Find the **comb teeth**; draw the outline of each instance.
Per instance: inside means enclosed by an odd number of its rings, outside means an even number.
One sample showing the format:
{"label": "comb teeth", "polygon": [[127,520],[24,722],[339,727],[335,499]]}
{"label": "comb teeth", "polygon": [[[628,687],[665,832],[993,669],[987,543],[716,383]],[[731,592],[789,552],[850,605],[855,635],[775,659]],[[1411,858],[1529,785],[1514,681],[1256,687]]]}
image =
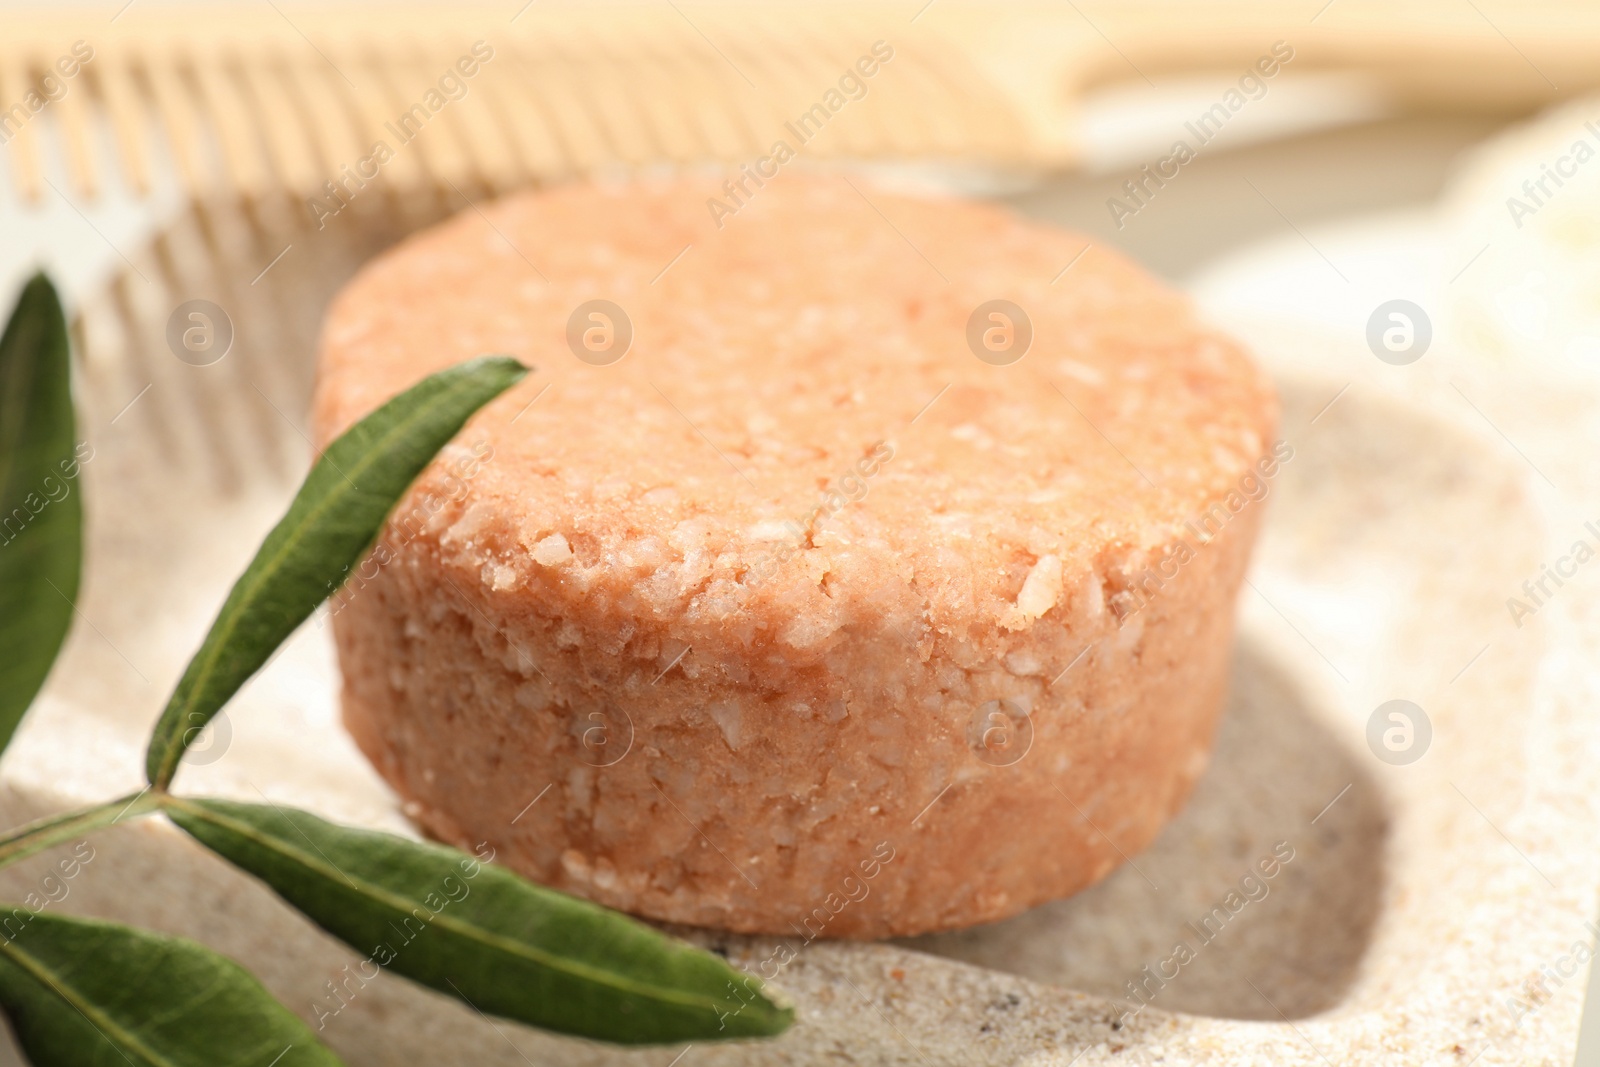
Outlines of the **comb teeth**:
{"label": "comb teeth", "polygon": [[[1339,0],[1303,23],[1274,0],[1079,0],[1074,4],[1021,3],[998,10],[978,0],[736,5],[699,0],[578,6],[539,0],[511,13],[477,3],[394,8],[298,7],[286,0],[261,8],[155,7],[159,0],[133,0],[107,22],[81,12],[9,13],[0,52],[0,121],[16,185],[26,199],[39,199],[49,170],[86,198],[113,181],[145,194],[168,164],[189,196],[325,195],[329,181],[362,192],[360,167],[381,140],[394,154],[378,168],[394,187],[494,191],[583,173],[693,160],[754,161],[781,139],[808,157],[922,158],[1050,168],[1080,159],[1081,94],[1111,80],[1145,83],[1165,72],[1245,71],[1277,43],[1293,46],[1295,71],[1360,71],[1396,103],[1512,112],[1599,85],[1600,7],[1561,0],[1524,0],[1487,15],[1456,0],[1416,0],[1399,10],[1388,0]],[[36,113],[15,108],[78,45],[94,53],[75,76],[54,81],[65,93]],[[851,74],[880,41],[893,55],[874,76]],[[41,158],[46,142],[60,145],[61,162]],[[811,114],[821,131],[796,129]]]}
{"label": "comb teeth", "polygon": [[[700,160],[751,161],[782,137],[798,148],[788,124],[826,103],[827,127],[804,144],[805,155],[942,159],[1045,168],[1070,165],[1081,157],[1081,95],[1112,80],[1143,84],[1171,72],[1245,71],[1278,45],[1293,48],[1295,71],[1358,71],[1395,104],[1515,113],[1599,85],[1600,7],[1563,0],[1522,0],[1487,13],[1457,0],[1338,0],[1302,17],[1275,0],[1076,0],[1026,0],[998,9],[982,0],[824,0],[744,6],[706,0],[599,4],[530,0],[514,11],[484,3],[313,7],[287,0],[241,10],[211,6],[157,7],[161,0],[131,0],[108,21],[83,11],[9,12],[0,51],[0,109],[11,109],[78,41],[95,53],[61,98],[24,123],[9,153],[20,191],[36,200],[42,187],[41,126],[54,129],[71,187],[89,197],[113,175],[143,192],[169,159],[189,194],[285,192],[309,197],[366,157],[395,124],[447,76],[466,94],[427,115],[428,128],[383,168],[394,183],[497,189],[615,167]],[[894,56],[860,99],[840,79],[881,40]],[[469,77],[451,71],[479,40],[495,54]]]}
{"label": "comb teeth", "polygon": [[[15,186],[28,201],[44,195],[44,142],[59,143],[69,186],[85,199],[97,196],[112,176],[139,195],[150,192],[155,159],[169,160],[184,194],[197,199],[227,192],[254,199],[281,192],[300,199],[338,191],[357,195],[378,171],[397,186],[497,190],[611,168],[705,160],[752,161],[781,139],[799,149],[796,121],[819,105],[853,113],[848,122],[827,120],[804,147],[808,155],[1016,156],[1027,148],[1022,125],[999,93],[931,36],[893,46],[896,77],[860,78],[866,95],[848,100],[837,84],[886,32],[848,13],[731,27],[675,6],[606,19],[532,7],[510,22],[503,12],[366,14],[396,26],[357,25],[349,15],[307,11],[240,18],[202,11],[176,16],[140,6],[101,26],[40,25],[0,45],[0,102],[22,101],[51,74],[55,99],[5,128]],[[93,54],[70,78],[54,72],[58,60],[70,68],[74,45]]]}

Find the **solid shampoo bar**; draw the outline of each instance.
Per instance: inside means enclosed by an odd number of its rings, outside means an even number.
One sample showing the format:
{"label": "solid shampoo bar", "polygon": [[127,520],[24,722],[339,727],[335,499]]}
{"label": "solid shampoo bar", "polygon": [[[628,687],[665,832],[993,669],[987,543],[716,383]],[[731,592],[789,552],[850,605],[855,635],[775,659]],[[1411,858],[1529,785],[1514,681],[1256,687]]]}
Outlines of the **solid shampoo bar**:
{"label": "solid shampoo bar", "polygon": [[707,209],[721,182],[707,177],[524,193],[453,218],[375,259],[339,296],[325,325],[314,413],[322,443],[422,375],[482,353],[512,353],[538,372],[484,410],[421,478],[392,516],[374,557],[334,602],[346,724],[427,830],[467,848],[488,841],[501,861],[541,882],[652,918],[792,936],[885,937],[993,921],[1088,886],[1148,843],[1183,801],[1206,762],[1227,678],[1234,601],[1260,515],[1254,491],[1275,467],[1271,386],[1235,343],[1199,324],[1186,301],[1114,252],[987,205],[891,195],[865,182],[790,172],[745,191],[736,213]]}

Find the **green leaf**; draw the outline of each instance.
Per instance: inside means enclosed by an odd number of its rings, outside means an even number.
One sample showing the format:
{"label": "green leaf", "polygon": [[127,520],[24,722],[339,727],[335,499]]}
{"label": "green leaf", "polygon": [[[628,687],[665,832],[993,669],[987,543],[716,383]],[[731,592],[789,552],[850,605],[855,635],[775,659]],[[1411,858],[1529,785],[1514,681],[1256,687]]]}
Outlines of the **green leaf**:
{"label": "green leaf", "polygon": [[40,851],[128,819],[135,819],[160,809],[160,796],[147,788],[140,792],[88,807],[43,818],[0,837],[0,868]]}
{"label": "green leaf", "polygon": [[462,1000],[478,1010],[559,1032],[632,1045],[779,1034],[792,1022],[792,1010],[776,1006],[761,993],[759,980],[623,915],[539,886],[460,851],[386,834],[340,826],[296,810],[215,800],[167,797],[168,817],[204,844],[262,880],[301,912],[379,965]]}
{"label": "green leaf", "polygon": [[41,1067],[267,1067],[334,1067],[342,1062],[316,1039],[312,1031],[237,964],[201,945],[109,923],[27,911],[19,907],[3,917],[4,939],[0,939],[0,1002],[29,1061]]}
{"label": "green leaf", "polygon": [[37,274],[26,284],[0,341],[0,650],[0,750],[4,749],[47,676],[64,641],[73,616],[80,576],[83,514],[75,446],[75,423],[71,397],[67,325],[57,294],[46,276]]}
{"label": "green leaf", "polygon": [[336,439],[315,463],[290,506],[231,591],[198,652],[190,662],[154,730],[147,756],[147,776],[158,789],[168,786],[184,750],[229,699],[338,585],[374,540],[389,512],[411,483],[475,411],[524,377],[528,368],[506,356],[485,356],[436,373],[387,402]]}

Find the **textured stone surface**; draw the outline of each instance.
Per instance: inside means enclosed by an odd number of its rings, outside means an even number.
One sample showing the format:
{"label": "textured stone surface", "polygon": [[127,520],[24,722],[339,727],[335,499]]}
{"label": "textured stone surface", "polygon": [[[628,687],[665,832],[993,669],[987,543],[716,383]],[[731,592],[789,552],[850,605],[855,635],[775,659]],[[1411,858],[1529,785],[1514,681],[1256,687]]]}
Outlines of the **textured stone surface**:
{"label": "textured stone surface", "polygon": [[[1274,488],[1241,613],[1229,704],[1214,761],[1183,812],[1135,861],[1080,895],[994,926],[908,944],[801,943],[777,984],[798,1003],[799,1025],[777,1043],[731,1048],[695,1045],[678,1065],[729,1064],[1321,1065],[1569,1066],[1587,970],[1564,977],[1575,941],[1589,945],[1600,871],[1592,781],[1600,760],[1598,571],[1581,570],[1517,629],[1504,604],[1600,518],[1596,393],[1536,364],[1482,361],[1453,339],[1407,370],[1378,364],[1359,339],[1370,308],[1413,287],[1444,286],[1470,255],[1439,261],[1440,232],[1426,221],[1307,234],[1350,282],[1296,237],[1215,270],[1202,288],[1205,306],[1268,361],[1285,401],[1282,433],[1297,449]],[[136,788],[143,736],[228,585],[293,488],[250,446],[230,455],[182,443],[205,424],[155,416],[195,378],[180,364],[118,364],[94,349],[82,393],[84,428],[99,450],[86,469],[92,548],[82,615],[61,666],[0,767],[0,805],[8,822]],[[139,922],[196,936],[245,962],[305,1018],[348,952],[156,821],[95,836],[97,855],[54,908]],[[280,800],[370,825],[405,829],[397,803],[338,726],[332,641],[314,622],[232,706],[227,754],[181,774],[180,789]],[[323,1035],[350,1063],[615,1064],[668,1067],[681,1048],[620,1052],[487,1022],[465,1007],[383,976],[329,1022]],[[1296,849],[1262,900],[1250,902],[1132,1019],[1127,983],[1141,978],[1281,840]],[[1366,723],[1376,705],[1399,696],[1419,702],[1434,722],[1431,749],[1408,767],[1383,764],[1365,746]],[[279,445],[305,446],[280,416],[267,408],[220,426],[241,439],[265,426]],[[697,934],[757,968],[781,942]],[[50,856],[6,870],[0,881],[11,900],[39,885]],[[239,264],[242,287],[281,246]],[[152,392],[113,426],[110,421],[153,376]],[[269,392],[280,368],[254,366],[249,374]],[[1038,822],[1053,813],[1022,809],[1014,818]]]}

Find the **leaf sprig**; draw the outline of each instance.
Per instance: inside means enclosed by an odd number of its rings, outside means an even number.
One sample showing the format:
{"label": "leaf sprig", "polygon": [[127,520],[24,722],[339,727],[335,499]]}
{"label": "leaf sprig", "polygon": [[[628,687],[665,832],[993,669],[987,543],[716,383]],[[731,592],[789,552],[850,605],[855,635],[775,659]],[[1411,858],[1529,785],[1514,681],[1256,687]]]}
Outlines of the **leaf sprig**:
{"label": "leaf sprig", "polygon": [[[169,789],[188,744],[361,560],[405,490],[476,411],[526,376],[527,368],[509,357],[485,356],[427,377],[357,423],[320,455],[288,509],[231,591],[153,730],[145,762],[149,786],[138,794],[44,820],[0,838],[0,867],[95,830],[158,811],[221,858],[257,878],[310,920],[364,955],[363,964],[399,974],[488,1013],[553,1031],[625,1044],[762,1037],[786,1030],[794,1014],[762,993],[760,981],[626,916],[525,881],[482,855],[336,823],[287,807],[174,795]],[[35,912],[20,932],[0,931],[0,1003],[31,1063],[203,1067],[261,1064],[320,1067],[341,1061],[239,965],[196,943],[93,920]],[[70,626],[81,564],[82,494],[77,484],[66,321],[51,283],[41,274],[27,284],[0,343],[0,588],[0,751],[42,685]],[[12,532],[5,521],[19,507],[28,517]],[[46,478],[67,488],[59,497]]]}

